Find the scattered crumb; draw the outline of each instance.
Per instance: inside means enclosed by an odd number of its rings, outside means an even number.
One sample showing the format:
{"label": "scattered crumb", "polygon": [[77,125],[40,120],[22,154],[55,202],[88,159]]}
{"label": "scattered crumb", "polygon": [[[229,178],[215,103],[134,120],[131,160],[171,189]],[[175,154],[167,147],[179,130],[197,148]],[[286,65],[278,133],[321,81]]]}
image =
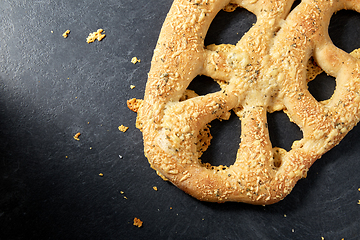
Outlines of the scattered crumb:
{"label": "scattered crumb", "polygon": [[89,124],[89,122],[86,123]]}
{"label": "scattered crumb", "polygon": [[141,99],[132,98],[132,99],[127,100],[127,104],[128,108],[134,112],[137,112],[142,103],[143,100]]}
{"label": "scattered crumb", "polygon": [[75,134],[73,138],[78,141],[80,140],[79,137],[81,134],[80,132],[79,132]]}
{"label": "scattered crumb", "polygon": [[99,173],[99,176],[103,177],[105,175],[103,173]]}
{"label": "scattered crumb", "polygon": [[321,240],[325,240],[324,237],[321,237]]}
{"label": "scattered crumb", "polygon": [[67,38],[70,32],[70,30],[67,30],[61,35],[65,38]]}
{"label": "scattered crumb", "polygon": [[133,225],[139,227],[139,228],[142,227],[143,222],[139,219],[135,217],[134,220],[134,221]]}
{"label": "scattered crumb", "polygon": [[156,191],[158,191],[158,188],[155,186],[152,188]]}
{"label": "scattered crumb", "polygon": [[119,131],[124,132],[126,132],[127,131],[129,127],[127,127],[123,125],[122,125],[118,127]]}
{"label": "scattered crumb", "polygon": [[130,85],[130,88],[133,89],[135,88],[135,85]]}
{"label": "scattered crumb", "polygon": [[287,217],[286,213],[285,215],[284,213],[284,217]]}
{"label": "scattered crumb", "polygon": [[360,201],[359,199],[357,204],[359,204],[360,206]]}
{"label": "scattered crumb", "polygon": [[92,148],[93,147],[88,148],[91,150]]}
{"label": "scattered crumb", "polygon": [[133,57],[131,60],[132,63],[135,64],[138,62],[140,63],[142,61],[139,59],[136,58],[138,57]]}
{"label": "scattered crumb", "polygon": [[122,159],[124,157],[121,155],[119,155],[119,158]]}
{"label": "scattered crumb", "polygon": [[52,33],[53,33],[52,29],[51,32]]}
{"label": "scattered crumb", "polygon": [[103,34],[102,35],[103,29],[98,29],[96,32],[90,33],[86,40],[87,43],[91,43],[95,41],[96,40],[100,41],[107,35]]}
{"label": "scattered crumb", "polygon": [[65,156],[65,158],[68,158],[68,156]]}
{"label": "scattered crumb", "polygon": [[358,188],[359,193],[360,192],[360,188]]}
{"label": "scattered crumb", "polygon": [[170,207],[170,210],[172,210],[172,207]]}
{"label": "scattered crumb", "polygon": [[[123,195],[125,193],[122,191],[119,192]],[[125,196],[123,196],[124,199],[129,199]]]}
{"label": "scattered crumb", "polygon": [[293,230],[292,228],[292,232],[295,232],[294,228]]}

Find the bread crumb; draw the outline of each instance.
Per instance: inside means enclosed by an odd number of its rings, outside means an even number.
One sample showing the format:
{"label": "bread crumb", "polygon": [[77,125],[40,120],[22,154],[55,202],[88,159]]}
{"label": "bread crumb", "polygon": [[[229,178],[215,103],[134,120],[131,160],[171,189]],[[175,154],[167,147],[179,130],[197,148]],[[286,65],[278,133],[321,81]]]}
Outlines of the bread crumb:
{"label": "bread crumb", "polygon": [[139,59],[136,58],[138,57],[133,57],[131,60],[132,63],[135,64],[138,62],[140,63],[142,61]]}
{"label": "bread crumb", "polygon": [[96,32],[90,33],[86,40],[87,43],[91,43],[95,41],[96,40],[100,41],[107,35],[101,33],[105,31],[102,29],[98,29]]}
{"label": "bread crumb", "polygon": [[170,210],[172,210],[172,207],[170,207]]}
{"label": "bread crumb", "polygon": [[130,85],[130,88],[133,89],[135,88],[135,85]]}
{"label": "bread crumb", "polygon": [[80,132],[79,132],[75,134],[73,138],[78,141],[80,140],[79,137],[81,134]]}
{"label": "bread crumb", "polygon": [[360,201],[359,199],[357,204],[359,204],[360,206]]}
{"label": "bread crumb", "polygon": [[61,35],[65,38],[67,38],[70,32],[70,30],[67,30]]}
{"label": "bread crumb", "polygon": [[[125,196],[123,196],[124,199],[129,199]],[[122,194],[124,194],[124,192],[122,191],[119,192]]]}
{"label": "bread crumb", "polygon": [[158,191],[158,188],[155,186],[152,188],[156,191]]}
{"label": "bread crumb", "polygon": [[133,225],[139,227],[139,228],[142,227],[143,222],[139,219],[135,217],[134,220],[134,221]]}
{"label": "bread crumb", "polygon": [[134,112],[137,112],[142,103],[143,100],[141,99],[132,98],[132,99],[127,100],[127,104],[128,108]]}
{"label": "bread crumb", "polygon": [[359,193],[360,192],[360,188],[358,188]]}
{"label": "bread crumb", "polygon": [[119,131],[126,132],[127,131],[129,127],[127,127],[123,125],[122,125],[118,127]]}
{"label": "bread crumb", "polygon": [[65,158],[68,158],[68,156],[65,156]]}
{"label": "bread crumb", "polygon": [[99,176],[102,177],[105,175],[103,173],[99,173]]}

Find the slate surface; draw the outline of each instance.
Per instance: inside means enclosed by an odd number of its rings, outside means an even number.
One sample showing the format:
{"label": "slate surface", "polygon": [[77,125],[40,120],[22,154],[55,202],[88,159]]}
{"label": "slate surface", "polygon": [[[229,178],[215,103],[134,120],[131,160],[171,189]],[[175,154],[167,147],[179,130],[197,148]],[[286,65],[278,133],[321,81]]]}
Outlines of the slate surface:
{"label": "slate surface", "polygon": [[[171,5],[172,0],[89,0],[85,1],[61,0],[28,1],[24,0],[2,0],[0,4],[0,239],[322,239],[360,239],[360,191],[360,141],[360,127],[355,127],[338,146],[326,154],[312,166],[306,179],[300,180],[291,194],[279,203],[269,206],[255,206],[239,203],[218,204],[199,202],[158,177],[149,166],[142,150],[142,135],[135,127],[136,114],[127,109],[126,100],[134,97],[142,99],[152,56],[161,26]],[[213,146],[205,155],[207,161],[213,164],[230,164],[234,161],[240,133],[240,121],[233,115],[230,121],[212,123]],[[214,21],[206,39],[206,44],[235,43],[256,20],[255,16],[243,9],[232,13],[220,13]],[[333,17],[329,31],[335,44],[348,52],[360,47],[360,13],[341,11]],[[301,138],[301,132],[282,112],[268,115],[271,137],[275,145],[289,149],[293,140]],[[335,86],[334,80],[324,75],[309,86],[310,90],[319,100],[329,98]],[[217,86],[205,78],[197,78],[190,86],[203,94],[216,90]],[[106,38],[101,42],[85,43],[86,36],[99,28],[105,29]],[[140,218],[144,223],[142,229],[131,225],[134,217]],[[126,133],[121,133],[117,128],[122,124],[130,127]],[[142,61],[134,65],[130,61],[135,55]],[[61,34],[68,29],[72,31],[65,40]],[[81,131],[80,141],[76,141],[72,136]],[[135,89],[130,89],[130,85],[136,85]]]}

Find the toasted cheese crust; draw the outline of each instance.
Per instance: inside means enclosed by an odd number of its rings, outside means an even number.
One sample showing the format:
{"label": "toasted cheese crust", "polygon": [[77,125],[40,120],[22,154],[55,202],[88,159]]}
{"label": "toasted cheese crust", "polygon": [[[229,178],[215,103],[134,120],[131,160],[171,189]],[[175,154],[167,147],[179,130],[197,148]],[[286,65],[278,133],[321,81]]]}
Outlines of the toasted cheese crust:
{"label": "toasted cheese crust", "polygon": [[[357,0],[304,0],[294,10],[290,11],[293,1],[285,0],[175,0],[163,25],[154,54],[143,101],[138,113],[137,126],[141,126],[143,134],[145,154],[151,166],[165,179],[199,200],[215,202],[233,201],[264,205],[277,202],[289,194],[298,180],[305,177],[310,166],[326,152],[336,145],[359,121],[360,83],[360,61],[333,45],[328,34],[328,26],[333,13],[342,9],[350,9],[360,12],[360,5]],[[213,166],[202,164],[200,158],[210,142],[211,136],[204,137],[207,133],[207,125],[216,118],[226,119],[232,109],[241,119],[241,140],[235,163],[230,166]],[[242,7],[257,15],[257,21],[236,45],[218,45],[204,46],[204,39],[211,22],[221,9],[232,11],[234,7]],[[303,133],[303,138],[293,143],[291,151],[273,147],[270,141],[266,116],[267,112],[282,111],[287,113],[291,121],[298,125]],[[331,99],[319,103],[308,91],[307,84],[318,72],[317,65],[336,80],[336,89]],[[201,96],[188,92],[187,88],[196,75],[206,75],[218,81],[221,86],[221,91]],[[312,65],[316,71],[307,71],[309,59],[314,59],[316,65]],[[204,148],[199,147],[199,142],[204,142]]]}

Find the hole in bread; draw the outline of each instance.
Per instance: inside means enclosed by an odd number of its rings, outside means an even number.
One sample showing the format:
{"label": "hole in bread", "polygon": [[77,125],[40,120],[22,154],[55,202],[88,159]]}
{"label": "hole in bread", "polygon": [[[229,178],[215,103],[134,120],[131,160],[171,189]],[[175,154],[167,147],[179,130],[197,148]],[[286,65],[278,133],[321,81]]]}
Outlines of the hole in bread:
{"label": "hole in bread", "polygon": [[318,101],[322,101],[330,99],[333,94],[335,90],[336,84],[335,78],[328,75],[320,68],[313,58],[314,57],[311,57],[308,62],[307,67],[307,76],[306,76],[308,84],[308,89],[311,95]]}
{"label": "hole in bread", "polygon": [[295,0],[292,5],[291,7],[291,11],[298,6],[301,2],[301,0]]}
{"label": "hole in bread", "polygon": [[335,90],[336,84],[335,78],[326,74],[327,73],[323,72],[316,76],[316,78],[308,83],[308,89],[311,95],[318,101],[322,101],[330,99],[333,94]]}
{"label": "hole in bread", "polygon": [[236,44],[241,38],[253,25],[256,21],[256,17],[254,14],[243,8],[238,7],[232,12],[226,12],[222,10],[218,13],[212,22],[206,36],[205,41],[205,46],[212,44]]}
{"label": "hole in bread", "polygon": [[349,53],[354,50],[360,47],[360,41],[358,40],[360,37],[360,13],[350,10],[342,10],[332,15],[328,31],[329,35],[335,46]]}
{"label": "hole in bread", "polygon": [[212,136],[211,144],[201,157],[201,162],[207,165],[209,164],[213,166],[229,166],[233,165],[236,159],[237,152],[240,143],[241,123],[239,119],[233,112],[228,120],[223,120],[221,121],[217,119],[210,123],[210,132]]}
{"label": "hole in bread", "polygon": [[278,112],[268,113],[267,116],[268,128],[271,142],[273,147],[276,147],[284,149],[289,152],[294,141],[302,139],[303,135],[300,129],[296,124],[291,122],[286,114],[282,111],[276,111]]}
{"label": "hole in bread", "polygon": [[216,92],[221,90],[221,89],[218,83],[213,80],[212,78],[202,75],[200,77],[200,75],[196,77],[192,80],[192,81],[188,87],[188,89],[192,90],[199,95],[205,95],[207,94]]}

